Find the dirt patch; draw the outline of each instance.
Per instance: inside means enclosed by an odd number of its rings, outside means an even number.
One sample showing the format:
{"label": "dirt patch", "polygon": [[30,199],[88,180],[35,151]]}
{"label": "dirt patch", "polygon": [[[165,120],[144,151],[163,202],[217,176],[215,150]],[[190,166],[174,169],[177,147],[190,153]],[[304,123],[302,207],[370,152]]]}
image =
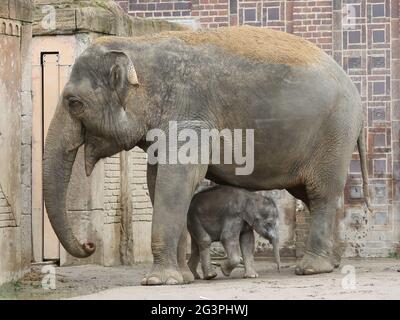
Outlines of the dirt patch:
{"label": "dirt patch", "polygon": [[[0,299],[61,299],[65,298],[82,299],[400,299],[400,261],[396,259],[386,259],[350,260],[343,261],[341,267],[328,274],[324,274],[309,276],[298,276],[294,275],[295,261],[283,259],[281,272],[276,272],[276,266],[273,260],[256,260],[256,269],[261,277],[255,279],[243,279],[243,268],[237,268],[229,278],[225,277],[219,272],[216,279],[208,281],[198,280],[189,285],[177,286],[148,287],[140,286],[140,281],[149,269],[150,265],[146,264],[139,264],[132,266],[106,267],[91,265],[72,267],[56,267],[56,290],[46,290],[42,288],[41,282],[44,275],[41,271],[41,267],[34,267],[31,272],[19,281],[0,286]],[[354,282],[346,280],[349,273],[354,271]]]}
{"label": "dirt patch", "polygon": [[226,27],[195,32],[191,31],[169,31],[151,35],[131,38],[105,37],[95,40],[95,43],[101,44],[114,43],[118,41],[125,42],[156,42],[171,38],[177,38],[192,46],[198,46],[208,44],[214,45],[229,52],[243,56],[252,60],[277,64],[296,65],[306,65],[318,63],[324,53],[319,48],[310,42],[299,37],[283,32],[265,28],[243,26],[241,27]]}

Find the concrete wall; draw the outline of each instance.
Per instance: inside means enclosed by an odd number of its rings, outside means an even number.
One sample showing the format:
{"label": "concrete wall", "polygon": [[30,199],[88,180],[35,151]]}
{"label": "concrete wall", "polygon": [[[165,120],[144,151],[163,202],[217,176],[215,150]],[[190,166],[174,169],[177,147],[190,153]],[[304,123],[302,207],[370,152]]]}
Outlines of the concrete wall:
{"label": "concrete wall", "polygon": [[32,108],[31,103],[30,51],[32,10],[30,1],[14,0],[8,0],[0,2],[0,46],[1,50],[0,71],[0,203],[0,284],[18,278],[29,269],[31,256],[31,203],[30,192],[31,188],[30,175],[31,162],[30,155],[30,133]]}

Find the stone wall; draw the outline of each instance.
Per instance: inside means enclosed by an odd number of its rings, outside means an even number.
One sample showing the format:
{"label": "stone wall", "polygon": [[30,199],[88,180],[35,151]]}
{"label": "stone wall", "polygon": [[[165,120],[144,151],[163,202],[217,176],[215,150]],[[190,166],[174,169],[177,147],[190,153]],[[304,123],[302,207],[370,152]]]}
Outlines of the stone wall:
{"label": "stone wall", "polygon": [[0,71],[0,204],[0,284],[18,278],[29,269],[31,256],[31,203],[30,192],[31,188],[30,175],[31,166],[30,151],[31,140],[30,133],[32,108],[31,99],[30,53],[32,9],[30,0],[2,0],[0,4],[0,46],[1,50]]}

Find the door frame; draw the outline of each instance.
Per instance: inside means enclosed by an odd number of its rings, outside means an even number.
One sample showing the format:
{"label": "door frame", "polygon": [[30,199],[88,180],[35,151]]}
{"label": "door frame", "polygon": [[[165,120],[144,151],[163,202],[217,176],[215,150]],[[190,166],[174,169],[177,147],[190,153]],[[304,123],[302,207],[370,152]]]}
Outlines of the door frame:
{"label": "door frame", "polygon": [[44,105],[43,96],[44,98],[43,57],[47,54],[59,54],[58,64],[59,70],[58,76],[60,94],[68,78],[69,74],[69,70],[75,60],[75,51],[76,45],[74,36],[39,36],[32,39],[32,84],[33,100],[32,123],[32,256],[33,262],[44,262],[44,207],[42,181],[42,160],[44,141],[44,122],[43,111]]}

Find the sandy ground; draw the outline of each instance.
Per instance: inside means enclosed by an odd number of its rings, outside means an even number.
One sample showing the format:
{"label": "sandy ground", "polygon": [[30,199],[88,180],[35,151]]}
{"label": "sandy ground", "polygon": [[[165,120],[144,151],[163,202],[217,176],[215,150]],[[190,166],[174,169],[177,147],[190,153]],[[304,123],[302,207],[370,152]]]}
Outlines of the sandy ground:
{"label": "sandy ground", "polygon": [[357,260],[343,260],[341,266],[332,273],[312,276],[295,276],[294,271],[295,261],[283,261],[283,268],[279,274],[276,270],[275,264],[271,261],[256,261],[256,269],[259,273],[260,277],[256,279],[242,279],[243,269],[237,268],[229,279],[219,273],[217,278],[209,281],[197,280],[193,284],[180,286],[168,286],[146,287],[139,285],[141,279],[147,272],[149,265],[139,264],[134,266],[104,267],[92,265],[73,267],[56,267],[56,290],[44,290],[41,284],[43,275],[40,271],[43,266],[35,266],[30,274],[26,275],[23,279],[0,287],[0,299],[58,299],[62,298],[85,299],[232,299],[400,299],[400,260],[390,259],[379,259]]}

